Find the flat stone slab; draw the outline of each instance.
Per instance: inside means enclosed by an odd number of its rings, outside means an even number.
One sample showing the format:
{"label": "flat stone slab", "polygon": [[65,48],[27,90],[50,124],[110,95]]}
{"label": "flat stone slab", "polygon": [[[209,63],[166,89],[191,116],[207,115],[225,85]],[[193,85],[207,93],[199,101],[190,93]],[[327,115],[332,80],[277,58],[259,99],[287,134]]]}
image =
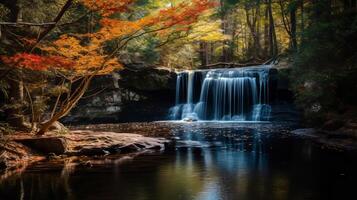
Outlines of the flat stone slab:
{"label": "flat stone slab", "polygon": [[71,131],[71,134],[65,135],[66,140],[68,145],[68,149],[67,153],[74,155],[85,155],[89,156],[94,155],[102,155],[120,153],[130,153],[140,151],[146,149],[164,150],[165,144],[169,142],[168,140],[161,138],[157,138],[145,137],[141,135],[137,134],[126,133],[106,132],[102,132],[86,130],[77,130],[75,131]]}
{"label": "flat stone slab", "polygon": [[104,155],[122,153],[129,153],[136,152],[147,149],[163,150],[168,140],[161,138],[155,138],[147,137],[137,134],[126,133],[108,132],[84,130],[75,130],[68,134],[61,136],[51,135],[41,136],[43,137],[25,135],[21,137],[17,137],[14,141],[18,142],[43,154],[68,155],[80,156],[81,155],[87,156]]}

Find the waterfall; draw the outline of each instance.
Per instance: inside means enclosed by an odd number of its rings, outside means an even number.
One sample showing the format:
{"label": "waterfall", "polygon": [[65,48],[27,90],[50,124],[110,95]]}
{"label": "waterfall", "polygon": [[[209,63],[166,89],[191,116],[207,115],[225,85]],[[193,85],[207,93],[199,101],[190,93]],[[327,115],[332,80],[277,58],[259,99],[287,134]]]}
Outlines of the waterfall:
{"label": "waterfall", "polygon": [[271,108],[269,104],[269,76],[270,66],[261,66],[259,67],[253,67],[229,69],[198,70],[181,72],[177,74],[176,89],[176,105],[170,109],[170,120],[180,120],[191,121],[204,120],[227,121],[268,121],[270,116]]}

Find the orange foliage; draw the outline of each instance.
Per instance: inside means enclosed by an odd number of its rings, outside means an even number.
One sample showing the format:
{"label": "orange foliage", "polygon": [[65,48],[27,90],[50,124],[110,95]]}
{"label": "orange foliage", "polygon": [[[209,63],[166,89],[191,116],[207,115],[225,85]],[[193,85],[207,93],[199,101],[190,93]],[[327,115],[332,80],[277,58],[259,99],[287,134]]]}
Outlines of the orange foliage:
{"label": "orange foliage", "polygon": [[114,13],[119,12],[125,12],[129,10],[130,3],[131,4],[132,4],[134,0],[82,0],[82,3],[86,6],[91,10],[96,11],[100,13],[104,16],[108,16]]}
{"label": "orange foliage", "polygon": [[127,21],[116,19],[106,17],[101,20],[102,29],[96,33],[92,35],[94,40],[110,40],[124,36],[132,34],[140,30],[147,28],[156,29],[156,32],[168,32],[172,31],[189,30],[188,26],[197,21],[199,16],[205,11],[215,6],[215,3],[208,0],[193,0],[190,2],[185,2],[181,3],[176,6],[160,10],[160,11],[152,15],[147,16],[135,21]]}
{"label": "orange foliage", "polygon": [[120,38],[131,37],[138,33],[153,32],[158,32],[162,34],[172,31],[178,31],[189,30],[190,24],[194,23],[203,12],[216,5],[208,0],[193,0],[189,2],[180,3],[176,6],[163,9],[151,15],[147,16],[135,21],[126,21],[109,17],[116,12],[125,12],[129,11],[129,7],[133,2],[133,0],[81,0],[81,2],[91,10],[98,12],[102,15],[101,24],[101,29],[95,33],[73,36],[63,35],[55,41],[40,48],[49,56],[43,56],[32,54],[23,53],[10,57],[2,57],[3,62],[9,65],[35,70],[47,70],[54,68],[64,70],[69,70],[79,76],[83,75],[102,74],[108,73],[116,69],[122,68],[122,66],[114,56],[107,56],[103,49],[107,41]]}
{"label": "orange foliage", "polygon": [[57,40],[53,42],[51,46],[44,47],[40,48],[48,53],[58,55],[67,59],[73,61],[72,72],[75,72],[81,75],[94,73],[99,74],[103,74],[108,73],[116,69],[121,69],[122,65],[114,58],[110,58],[102,53],[101,41],[96,40],[92,39],[92,41],[86,45],[81,45],[81,40],[72,36],[64,35]]}

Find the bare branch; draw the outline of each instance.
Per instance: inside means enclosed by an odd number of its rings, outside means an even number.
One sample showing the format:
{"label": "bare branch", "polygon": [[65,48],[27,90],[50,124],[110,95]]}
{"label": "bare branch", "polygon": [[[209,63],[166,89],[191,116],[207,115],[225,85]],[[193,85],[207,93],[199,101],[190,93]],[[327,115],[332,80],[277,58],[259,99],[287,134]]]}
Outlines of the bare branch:
{"label": "bare branch", "polygon": [[35,44],[32,46],[31,51],[43,40],[48,33],[54,29],[64,15],[67,10],[69,9],[73,2],[73,0],[67,0],[67,1],[60,11],[57,15],[55,19],[53,20],[54,24],[51,25],[46,29],[42,32],[40,34]]}
{"label": "bare branch", "polygon": [[57,24],[54,22],[41,23],[27,22],[26,22],[0,22],[0,25],[16,26],[49,26]]}

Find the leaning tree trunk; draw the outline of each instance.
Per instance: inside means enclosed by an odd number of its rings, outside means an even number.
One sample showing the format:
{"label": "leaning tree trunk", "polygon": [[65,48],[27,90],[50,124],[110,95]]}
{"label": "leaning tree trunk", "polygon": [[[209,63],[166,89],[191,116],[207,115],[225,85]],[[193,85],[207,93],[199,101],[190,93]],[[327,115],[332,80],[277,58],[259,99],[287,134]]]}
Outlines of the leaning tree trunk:
{"label": "leaning tree trunk", "polygon": [[57,113],[53,115],[50,119],[43,124],[42,125],[40,129],[37,133],[37,135],[44,135],[54,123],[62,118],[68,114],[75,106],[78,102],[83,96],[87,90],[92,79],[93,79],[94,75],[91,75],[87,77],[84,77],[78,87],[68,99],[65,104],[58,109]]}

